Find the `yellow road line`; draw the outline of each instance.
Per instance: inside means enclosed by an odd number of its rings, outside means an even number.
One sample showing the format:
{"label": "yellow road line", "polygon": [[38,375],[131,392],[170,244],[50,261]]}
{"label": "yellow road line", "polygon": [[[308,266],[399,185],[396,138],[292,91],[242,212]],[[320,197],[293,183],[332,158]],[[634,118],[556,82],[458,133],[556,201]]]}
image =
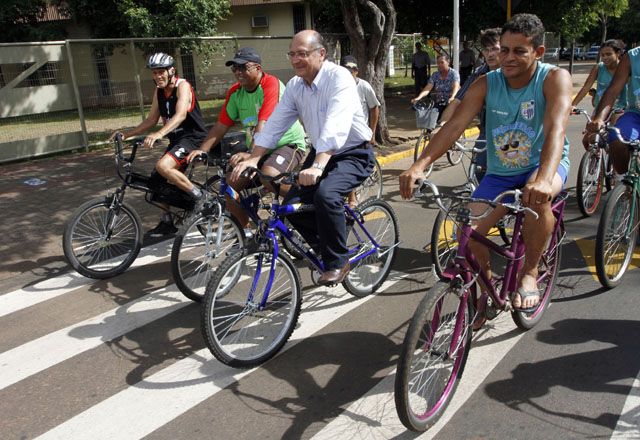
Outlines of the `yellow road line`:
{"label": "yellow road line", "polygon": [[[575,241],[585,261],[586,266],[589,270],[593,278],[598,281],[595,263],[595,240],[583,238],[581,239],[576,239]],[[633,254],[632,259],[628,268],[627,271],[631,270],[635,268],[640,268],[640,248],[636,247]]]}

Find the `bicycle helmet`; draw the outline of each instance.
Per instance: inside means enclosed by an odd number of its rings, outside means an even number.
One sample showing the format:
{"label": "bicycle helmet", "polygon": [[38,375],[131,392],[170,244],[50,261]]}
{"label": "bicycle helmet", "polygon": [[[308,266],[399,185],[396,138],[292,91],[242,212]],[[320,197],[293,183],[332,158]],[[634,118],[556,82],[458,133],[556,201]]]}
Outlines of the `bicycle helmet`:
{"label": "bicycle helmet", "polygon": [[158,52],[151,55],[148,59],[147,64],[147,68],[152,69],[167,69],[174,66],[174,61],[173,57],[167,54],[162,52]]}

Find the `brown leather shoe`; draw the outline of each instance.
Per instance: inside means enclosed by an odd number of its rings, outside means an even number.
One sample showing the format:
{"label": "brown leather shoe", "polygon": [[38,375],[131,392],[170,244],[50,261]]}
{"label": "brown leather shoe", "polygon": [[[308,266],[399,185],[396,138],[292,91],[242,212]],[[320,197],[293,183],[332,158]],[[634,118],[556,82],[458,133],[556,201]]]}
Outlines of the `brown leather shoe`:
{"label": "brown leather shoe", "polygon": [[348,261],[342,268],[325,271],[318,280],[318,284],[326,286],[336,285],[342,282],[350,270],[350,265]]}

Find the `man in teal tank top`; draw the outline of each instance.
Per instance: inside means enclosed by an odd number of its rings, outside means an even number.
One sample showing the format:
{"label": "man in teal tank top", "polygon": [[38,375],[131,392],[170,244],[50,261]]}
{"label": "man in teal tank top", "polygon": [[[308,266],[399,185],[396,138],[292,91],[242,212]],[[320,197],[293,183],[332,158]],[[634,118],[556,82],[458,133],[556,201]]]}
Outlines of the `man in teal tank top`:
{"label": "man in teal tank top", "polygon": [[[628,141],[640,138],[640,46],[628,51],[623,57],[609,86],[602,97],[594,113],[595,117],[587,125],[587,133],[597,133],[604,124],[615,105],[616,99],[627,84],[627,107],[625,112],[617,121],[615,125],[619,130],[623,139]],[[630,154],[626,145],[618,140],[610,140],[611,153],[614,169],[617,174],[623,174],[627,172]]]}
{"label": "man in teal tank top", "polygon": [[[518,290],[512,299],[513,307],[527,312],[535,310],[541,299],[537,284],[538,264],[554,225],[554,217],[551,210],[551,199],[561,191],[569,170],[568,143],[565,134],[571,103],[570,92],[572,88],[571,77],[567,71],[541,62],[545,49],[543,45],[544,27],[537,16],[530,14],[517,14],[502,27],[500,56],[501,68],[478,79],[470,88],[452,118],[434,137],[419,159],[400,176],[400,189],[403,199],[411,198],[417,180],[424,177],[423,171],[434,161],[444,154],[465,129],[484,105],[486,105],[487,173],[474,193],[474,198],[491,199],[504,191],[523,187],[523,203],[538,214],[538,220],[527,213],[524,224],[525,261]],[[499,206],[476,224],[476,230],[485,235],[507,211]],[[471,241],[470,245],[479,263],[490,273],[488,248]],[[476,214],[485,212],[487,205],[483,203],[469,203],[469,209]]]}

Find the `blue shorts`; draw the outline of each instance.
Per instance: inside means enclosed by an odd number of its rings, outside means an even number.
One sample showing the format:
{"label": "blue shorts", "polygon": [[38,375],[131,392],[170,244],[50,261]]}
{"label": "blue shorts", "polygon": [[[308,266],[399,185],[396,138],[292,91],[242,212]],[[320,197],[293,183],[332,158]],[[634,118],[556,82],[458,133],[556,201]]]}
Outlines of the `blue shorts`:
{"label": "blue shorts", "polygon": [[631,111],[627,111],[616,121],[615,127],[619,129],[622,136],[625,141],[631,141],[640,138],[640,113],[635,112]]}
{"label": "blue shorts", "polygon": [[[473,192],[472,197],[487,200],[493,200],[496,196],[505,191],[523,188],[526,184],[531,176],[537,169],[533,169],[522,174],[509,176],[504,176],[492,174],[486,174],[481,181],[477,189]],[[567,179],[567,171],[564,166],[559,165],[557,172],[560,176],[564,185]],[[508,203],[513,201],[513,197],[506,197],[503,201]]]}

